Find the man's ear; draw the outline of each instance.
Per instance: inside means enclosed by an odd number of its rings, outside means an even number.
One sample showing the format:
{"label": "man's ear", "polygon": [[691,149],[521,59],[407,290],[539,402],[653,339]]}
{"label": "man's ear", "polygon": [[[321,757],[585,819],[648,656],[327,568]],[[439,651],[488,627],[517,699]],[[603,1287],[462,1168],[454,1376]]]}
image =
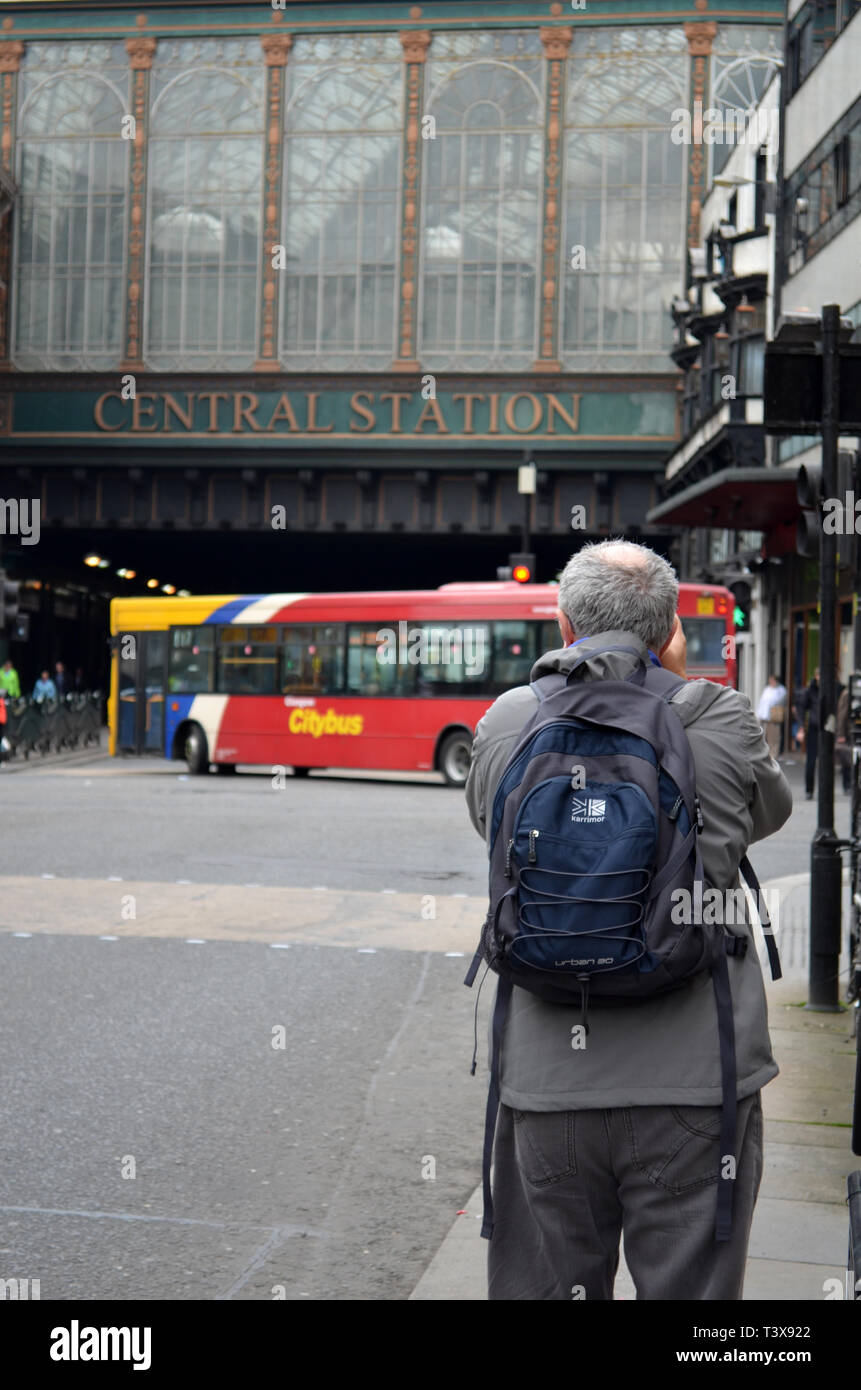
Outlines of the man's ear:
{"label": "man's ear", "polygon": [[657,654],[659,660],[673,639],[680,621],[678,615],[676,615],[669,636]]}
{"label": "man's ear", "polygon": [[569,620],[562,610],[557,610],[556,615],[563,641],[564,646],[570,645],[575,639],[575,635],[573,629]]}

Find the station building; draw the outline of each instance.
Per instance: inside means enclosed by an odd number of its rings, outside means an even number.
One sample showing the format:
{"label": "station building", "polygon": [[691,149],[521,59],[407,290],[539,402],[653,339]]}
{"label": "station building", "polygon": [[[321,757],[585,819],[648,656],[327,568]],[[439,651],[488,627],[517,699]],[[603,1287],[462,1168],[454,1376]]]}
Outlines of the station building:
{"label": "station building", "polygon": [[[550,579],[580,541],[618,533],[641,538],[677,559],[678,526],[646,517],[659,501],[664,464],[680,436],[685,400],[668,310],[684,279],[716,153],[684,136],[703,105],[726,111],[755,106],[781,62],[781,0],[654,0],[590,0],[588,5],[506,0],[430,0],[426,3],[77,3],[6,4],[0,28],[0,497],[40,500],[39,546],[2,534],[0,562],[29,586],[32,661],[76,657],[64,648],[98,623],[99,596],[147,583],[201,591],[393,587],[492,577],[526,530],[540,579]],[[517,466],[531,459],[538,469],[534,497],[517,494]]]}

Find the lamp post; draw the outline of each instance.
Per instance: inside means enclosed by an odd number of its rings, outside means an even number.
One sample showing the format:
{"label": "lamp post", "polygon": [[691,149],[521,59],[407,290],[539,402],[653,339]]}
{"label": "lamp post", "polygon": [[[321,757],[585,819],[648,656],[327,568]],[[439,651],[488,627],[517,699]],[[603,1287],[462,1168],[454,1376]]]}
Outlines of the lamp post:
{"label": "lamp post", "polygon": [[[838,967],[842,929],[842,864],[834,822],[834,754],[836,719],[836,637],[837,535],[820,524],[819,541],[820,637],[818,815],[811,850],[809,992],[807,1008],[818,1011],[838,1011]],[[839,426],[840,314],[838,305],[825,305],[822,314],[822,496],[833,499],[837,492],[837,459]]]}
{"label": "lamp post", "polygon": [[814,528],[818,533],[820,631],[819,666],[819,771],[817,825],[811,845],[809,988],[807,1009],[832,1012],[840,1010],[838,973],[842,931],[842,867],[839,841],[834,828],[834,753],[836,722],[836,624],[838,540],[834,527],[823,525],[822,502],[837,502],[839,433],[855,434],[861,426],[861,347],[849,343],[854,328],[850,320],[840,318],[839,305],[825,305],[820,314],[803,311],[780,317],[774,341],[766,346],[764,393],[764,422],[767,433],[788,435],[821,434],[821,481],[811,513],[810,542]]}

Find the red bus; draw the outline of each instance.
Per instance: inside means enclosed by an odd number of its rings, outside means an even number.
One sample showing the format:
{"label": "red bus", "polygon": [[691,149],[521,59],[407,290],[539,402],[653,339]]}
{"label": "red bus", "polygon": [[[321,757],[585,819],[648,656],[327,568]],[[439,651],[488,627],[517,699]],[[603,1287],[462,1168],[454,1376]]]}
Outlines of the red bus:
{"label": "red bus", "polygon": [[[213,596],[116,599],[111,603],[112,673],[109,707],[110,749],[113,754],[151,752],[186,761],[191,772],[234,771],[238,764],[288,768],[301,777],[314,768],[437,771],[453,786],[466,782],[474,727],[498,694],[528,680],[531,667],[541,653],[560,647],[556,585],[500,583],[450,583],[434,591]],[[733,604],[727,588],[682,584],[679,607],[687,638],[689,675],[735,685]]]}

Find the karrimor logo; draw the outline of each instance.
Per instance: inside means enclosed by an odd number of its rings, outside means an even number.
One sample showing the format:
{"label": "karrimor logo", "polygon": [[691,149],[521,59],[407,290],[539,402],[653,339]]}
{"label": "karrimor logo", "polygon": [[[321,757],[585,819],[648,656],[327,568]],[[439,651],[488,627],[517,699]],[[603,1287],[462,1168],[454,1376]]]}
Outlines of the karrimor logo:
{"label": "karrimor logo", "polygon": [[606,814],[606,799],[589,798],[585,799],[574,797],[572,801],[572,807],[571,820],[583,823],[599,823],[605,820]]}

